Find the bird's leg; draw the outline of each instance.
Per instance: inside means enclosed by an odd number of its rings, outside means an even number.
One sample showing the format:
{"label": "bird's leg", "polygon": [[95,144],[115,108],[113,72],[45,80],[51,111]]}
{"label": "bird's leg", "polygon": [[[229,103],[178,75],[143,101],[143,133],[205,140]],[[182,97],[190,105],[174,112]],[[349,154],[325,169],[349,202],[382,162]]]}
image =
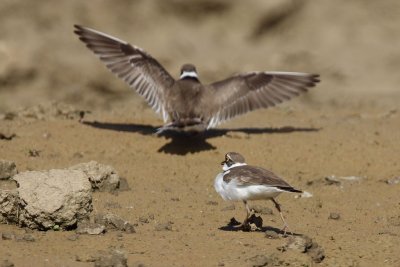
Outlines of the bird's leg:
{"label": "bird's leg", "polygon": [[245,203],[246,211],[246,216],[244,221],[243,222],[240,227],[244,228],[242,229],[247,229],[248,227],[248,220],[250,216],[250,214],[251,212],[246,200],[243,200],[244,205]]}
{"label": "bird's leg", "polygon": [[274,200],[276,199],[272,198],[270,199],[274,202],[275,206],[279,213],[282,221],[283,221],[284,225],[282,230],[280,230],[284,232],[284,234],[282,235],[286,236],[286,233],[288,229],[292,234],[292,231],[290,231],[289,227],[284,218],[283,214],[281,210],[280,204],[276,201]]}

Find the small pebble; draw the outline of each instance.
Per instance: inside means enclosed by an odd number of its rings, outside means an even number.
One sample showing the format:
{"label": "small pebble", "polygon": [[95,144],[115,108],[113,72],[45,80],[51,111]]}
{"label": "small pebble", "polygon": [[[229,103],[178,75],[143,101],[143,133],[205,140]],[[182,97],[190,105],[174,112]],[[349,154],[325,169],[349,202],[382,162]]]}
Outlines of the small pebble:
{"label": "small pebble", "polygon": [[70,236],[67,238],[69,241],[75,241],[79,239],[79,235],[78,234],[74,234]]}
{"label": "small pebble", "polygon": [[82,224],[78,224],[76,231],[77,234],[81,234],[98,235],[104,233],[105,231],[106,230],[104,225],[102,225],[95,223],[80,223]]}
{"label": "small pebble", "polygon": [[340,214],[339,213],[331,212],[329,216],[329,219],[335,220],[339,220],[340,218]]}
{"label": "small pebble", "polygon": [[265,237],[269,239],[277,239],[279,238],[279,234],[274,231],[270,230],[267,230],[265,233]]}
{"label": "small pebble", "polygon": [[155,230],[158,231],[172,231],[172,222],[168,222],[166,223],[162,223],[155,226]]}
{"label": "small pebble", "polygon": [[15,234],[13,233],[2,233],[2,240],[11,240],[15,239]]}
{"label": "small pebble", "polygon": [[30,234],[25,234],[21,237],[17,237],[17,241],[35,242],[36,240],[34,236]]}

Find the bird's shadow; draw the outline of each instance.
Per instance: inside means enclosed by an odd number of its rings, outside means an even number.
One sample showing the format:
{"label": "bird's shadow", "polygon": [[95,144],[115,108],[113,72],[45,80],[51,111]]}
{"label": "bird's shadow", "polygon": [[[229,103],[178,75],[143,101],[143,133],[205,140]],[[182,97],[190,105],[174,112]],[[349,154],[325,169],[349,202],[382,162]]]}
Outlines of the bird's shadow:
{"label": "bird's shadow", "polygon": [[237,222],[235,218],[232,218],[230,222],[227,225],[219,227],[218,229],[223,231],[240,232],[264,232],[270,231],[274,232],[278,235],[285,237],[289,235],[298,236],[302,235],[301,234],[295,233],[288,231],[286,233],[281,229],[276,228],[271,226],[263,226],[259,227],[258,226],[256,230],[250,230],[249,228],[247,229],[241,226],[239,222]]}
{"label": "bird's shadow", "polygon": [[228,133],[244,133],[249,135],[262,134],[276,134],[298,132],[316,132],[320,130],[319,128],[307,128],[287,126],[276,128],[263,127],[265,128],[243,128],[229,129],[225,128],[211,129],[201,133],[181,133],[173,131],[165,131],[158,135],[156,133],[159,127],[145,124],[138,124],[112,123],[93,121],[94,122],[86,121],[82,121],[83,124],[96,128],[116,131],[125,132],[132,132],[146,135],[163,136],[170,141],[158,149],[159,152],[170,154],[185,155],[189,153],[194,153],[202,151],[213,150],[217,148],[206,141],[209,139],[226,135]]}

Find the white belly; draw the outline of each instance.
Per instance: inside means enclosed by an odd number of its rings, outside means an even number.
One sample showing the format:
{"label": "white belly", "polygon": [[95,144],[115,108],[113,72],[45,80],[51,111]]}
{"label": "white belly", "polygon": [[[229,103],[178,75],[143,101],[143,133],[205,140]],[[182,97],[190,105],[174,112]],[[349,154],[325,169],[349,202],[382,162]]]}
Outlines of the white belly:
{"label": "white belly", "polygon": [[237,185],[236,181],[232,180],[228,183],[223,182],[223,173],[219,173],[216,178],[214,184],[215,189],[217,193],[219,193],[224,200],[238,201],[241,200],[255,200],[268,199],[276,197],[284,191],[278,188],[264,185],[257,185],[241,186]]}

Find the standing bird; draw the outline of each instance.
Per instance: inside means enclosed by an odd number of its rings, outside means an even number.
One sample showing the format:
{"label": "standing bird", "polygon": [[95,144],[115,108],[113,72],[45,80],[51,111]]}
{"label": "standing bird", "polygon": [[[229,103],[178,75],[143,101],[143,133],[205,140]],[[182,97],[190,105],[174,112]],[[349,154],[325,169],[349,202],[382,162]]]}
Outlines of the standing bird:
{"label": "standing bird", "polygon": [[143,50],[124,41],[101,32],[83,26],[75,25],[75,32],[81,41],[103,61],[108,69],[122,79],[132,88],[141,95],[156,112],[162,115],[165,125],[158,130],[158,134],[166,130],[171,130],[187,132],[200,132],[216,126],[220,123],[254,110],[262,108],[268,108],[299,95],[315,85],[319,80],[319,75],[293,72],[262,72],[258,71],[243,73],[204,86],[200,81],[195,66],[191,64],[186,64],[182,66],[179,79],[175,80],[156,59]]}
{"label": "standing bird", "polygon": [[282,213],[280,205],[274,198],[283,192],[289,192],[302,193],[302,191],[296,189],[291,186],[281,178],[270,171],[259,167],[247,165],[244,158],[241,154],[234,152],[230,152],[225,155],[225,160],[221,164],[223,167],[223,172],[217,175],[214,184],[216,192],[219,193],[224,200],[238,201],[239,200],[243,201],[245,205],[247,213],[245,219],[241,225],[244,229],[248,228],[248,222],[251,212],[247,202],[249,200],[260,200],[264,199],[272,201],[277,209],[284,224],[282,231],[284,231],[284,235],[286,235],[286,230],[289,230],[288,225],[286,222]]}

